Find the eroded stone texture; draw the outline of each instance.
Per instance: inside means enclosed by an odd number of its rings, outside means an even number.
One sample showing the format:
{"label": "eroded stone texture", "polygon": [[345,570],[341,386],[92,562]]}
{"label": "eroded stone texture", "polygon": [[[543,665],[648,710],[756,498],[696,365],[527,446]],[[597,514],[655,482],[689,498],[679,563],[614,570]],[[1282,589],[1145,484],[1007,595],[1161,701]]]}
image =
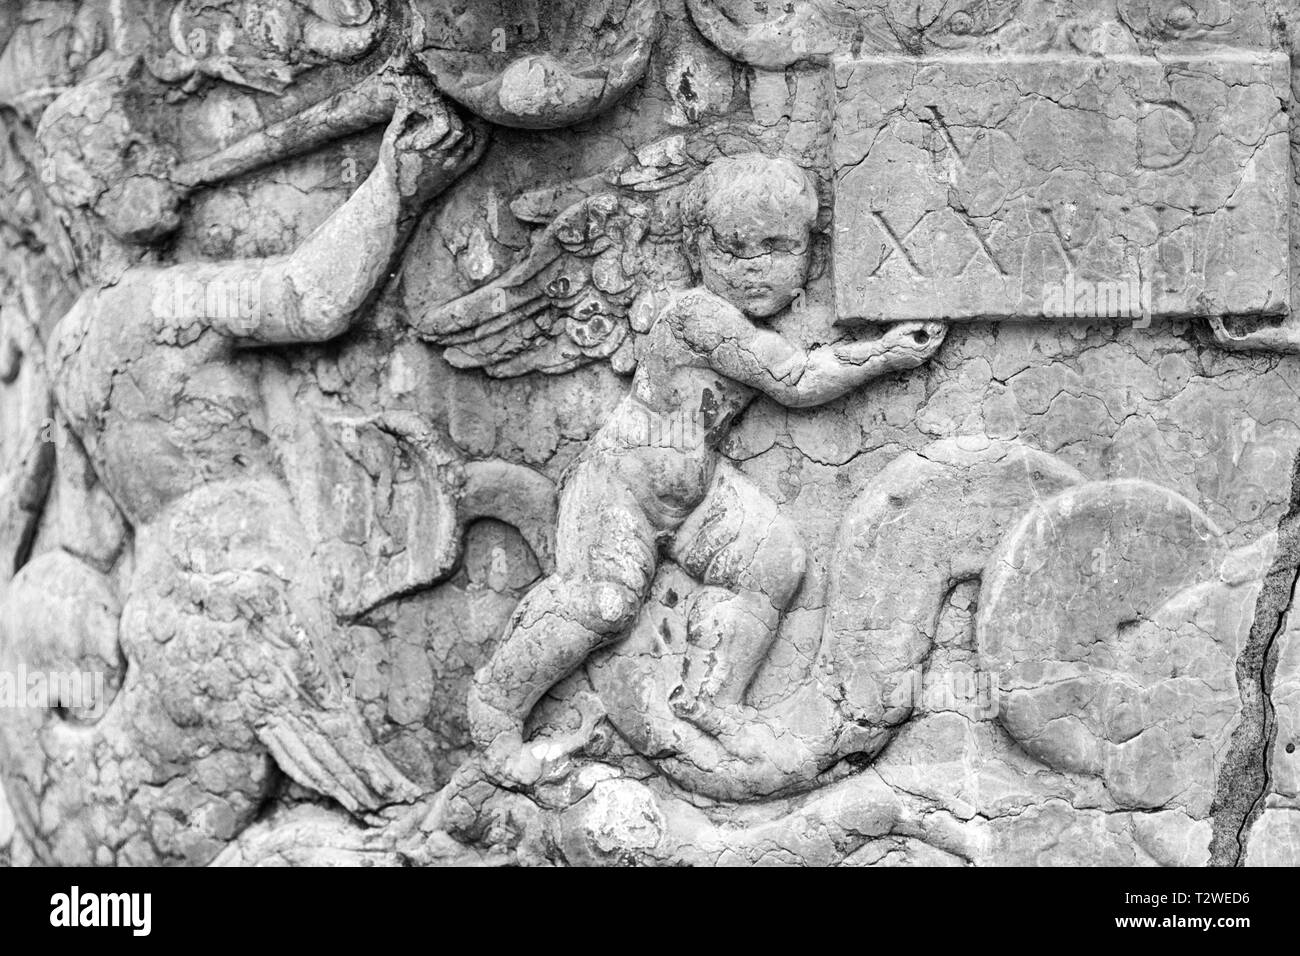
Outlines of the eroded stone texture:
{"label": "eroded stone texture", "polygon": [[1289,618],[1287,628],[1278,639],[1273,650],[1274,657],[1271,687],[1269,697],[1272,704],[1274,722],[1271,755],[1271,784],[1280,804],[1295,807],[1300,799],[1300,760],[1295,756],[1300,746],[1300,643],[1296,639],[1294,620]]}
{"label": "eroded stone texture", "polygon": [[1289,614],[1270,645],[1264,663],[1268,692],[1266,701],[1264,789],[1245,824],[1249,829],[1242,836],[1246,847],[1245,866],[1294,866],[1300,863],[1300,776],[1300,726],[1297,722],[1297,693],[1300,688],[1300,646],[1296,640],[1294,616]]}
{"label": "eroded stone texture", "polygon": [[1225,556],[1218,529],[1188,500],[1148,483],[1124,481],[1080,485],[1037,505],[1003,541],[983,579],[979,626],[981,660],[999,675],[999,717],[1012,736],[1032,755],[1050,766],[1097,776],[1117,803],[1134,807],[1187,809],[1201,816],[1208,811],[1220,752],[1235,720],[1238,701],[1232,673],[1265,563],[1252,556]]}
{"label": "eroded stone texture", "polygon": [[1261,2],[1107,0],[914,3],[873,0],[541,0],[531,3],[346,0],[23,0],[0,16],[0,861],[20,864],[363,865],[1277,865],[1297,862],[1297,626],[1290,609],[1300,564],[1300,368],[1292,302],[1294,10]]}

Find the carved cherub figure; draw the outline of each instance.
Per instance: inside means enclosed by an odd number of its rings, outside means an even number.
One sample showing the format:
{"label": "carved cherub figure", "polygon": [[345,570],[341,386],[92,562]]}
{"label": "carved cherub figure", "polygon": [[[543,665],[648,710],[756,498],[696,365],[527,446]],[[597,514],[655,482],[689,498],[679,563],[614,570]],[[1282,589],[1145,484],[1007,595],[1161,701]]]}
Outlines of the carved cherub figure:
{"label": "carved cherub figure", "polygon": [[[556,546],[556,570],[529,593],[517,609],[500,646],[473,681],[468,716],[488,774],[505,782],[529,784],[543,777],[559,745],[524,742],[525,721],[539,698],[597,649],[619,639],[632,624],[649,590],[661,552],[678,562],[703,583],[688,614],[688,638],[707,665],[684,674],[673,703],[679,714],[722,740],[753,716],[742,700],[775,635],[781,615],[803,580],[804,557],[798,532],[770,500],[721,457],[719,447],[737,416],[761,393],[791,407],[819,406],[882,374],[917,366],[935,352],[945,336],[941,323],[907,323],[889,327],[879,338],[804,349],[766,325],[798,296],[807,279],[818,200],[811,177],[791,161],[755,155],[715,160],[689,187],[681,210],[685,251],[699,284],[669,296],[650,326],[630,391],[568,471],[563,481]],[[514,300],[494,290],[505,306]],[[502,284],[519,285],[509,274]]]}
{"label": "carved cherub figure", "polygon": [[[479,58],[488,68],[458,77],[432,47],[455,47],[489,17],[452,18],[435,38],[424,29],[444,5],[391,0],[194,0],[167,4],[95,4],[84,76],[37,85],[43,114],[31,161],[68,245],[81,296],[57,325],[47,357],[59,431],[58,456],[42,442],[10,484],[24,494],[0,525],[10,568],[0,570],[0,659],[37,668],[105,671],[107,688],[87,707],[29,708],[0,723],[4,783],[37,855],[47,861],[206,862],[276,794],[281,774],[357,812],[412,798],[420,792],[381,749],[374,719],[347,694],[336,652],[347,644],[340,621],[450,571],[465,522],[485,513],[517,523],[545,566],[549,531],[550,484],[530,470],[496,461],[463,463],[421,417],[391,408],[363,420],[301,397],[284,347],[330,342],[367,320],[418,217],[432,198],[481,155],[486,130],[442,99],[450,86],[468,104],[501,100],[502,121],[559,126],[605,109],[638,81],[648,59],[657,5],[600,43],[600,63],[577,41],[550,52],[550,39]],[[374,169],[354,191],[355,156],[365,162],[389,123]],[[280,179],[314,195],[280,205]],[[599,337],[600,314],[578,323],[587,338]],[[384,516],[356,540],[372,506]],[[0,49],[16,26],[0,14]],[[16,91],[0,79],[0,102]],[[336,179],[329,158],[345,158]]]}
{"label": "carved cherub figure", "polygon": [[[94,521],[68,522],[61,549],[45,553],[18,572],[8,597],[16,612],[0,643],[0,651],[36,667],[81,667],[101,659],[125,663],[110,675],[122,688],[97,722],[76,734],[38,710],[19,715],[41,748],[14,755],[8,771],[27,779],[17,806],[61,858],[82,860],[121,834],[153,834],[121,851],[139,863],[180,858],[203,864],[254,816],[276,779],[273,767],[355,812],[412,799],[421,791],[382,753],[342,680],[328,585],[278,464],[263,393],[256,347],[325,342],[346,333],[385,278],[412,224],[428,203],[478,157],[481,141],[425,80],[398,77],[397,106],[371,173],[351,196],[290,254],[258,259],[132,265],[114,282],[90,287],[58,323],[47,351],[53,392],[70,435],[61,443],[60,470],[93,470],[134,532],[133,560],[120,610],[107,569],[123,544],[84,541]],[[75,102],[48,110],[41,131],[57,143],[60,124],[78,124],[85,117]],[[30,793],[59,803],[57,833],[40,831]],[[53,186],[78,169],[70,158],[48,174]],[[80,608],[96,601],[109,610],[82,626]],[[61,510],[80,503],[61,494]],[[58,595],[74,595],[67,611]]]}

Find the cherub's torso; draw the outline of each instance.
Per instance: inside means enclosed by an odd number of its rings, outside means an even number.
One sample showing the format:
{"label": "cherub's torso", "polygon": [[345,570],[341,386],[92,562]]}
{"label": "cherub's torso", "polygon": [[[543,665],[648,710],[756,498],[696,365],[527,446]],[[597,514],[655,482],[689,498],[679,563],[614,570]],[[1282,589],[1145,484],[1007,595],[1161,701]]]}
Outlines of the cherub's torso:
{"label": "cherub's torso", "polygon": [[653,512],[660,512],[666,525],[682,520],[705,496],[720,456],[719,449],[734,421],[756,394],[752,388],[725,377],[710,366],[707,356],[693,346],[683,333],[710,321],[710,309],[724,303],[705,290],[693,289],[676,295],[661,311],[652,328],[629,394],[623,399],[582,454],[583,460],[614,469],[622,480],[635,488]]}
{"label": "cherub's torso", "polygon": [[156,272],[146,269],[126,277],[117,286],[97,296],[85,295],[57,325],[48,352],[55,396],[104,483],[134,523],[147,522],[170,502],[201,485],[268,469],[264,417],[260,400],[256,359],[233,350],[231,340],[197,323],[184,328],[153,315],[149,285]]}
{"label": "cherub's torso", "polygon": [[[184,290],[161,284],[185,281],[154,266],[138,265],[97,296],[87,293],[56,326],[49,349],[55,396],[101,478],[123,510],[136,524],[150,520],[168,503],[204,484],[247,475],[271,473],[264,409],[260,397],[261,353],[241,348],[201,319],[179,320],[166,316],[166,303],[183,297]],[[312,203],[287,209],[278,201],[289,188],[280,181],[298,171],[339,167],[342,147],[329,147],[320,154],[271,167],[232,186],[221,183],[195,196],[173,250],[173,265],[287,253],[345,201],[364,177],[378,145],[367,140],[355,182],[322,186],[311,193]],[[214,224],[233,214],[230,204],[244,202],[266,211],[243,218],[246,228],[231,243],[211,239]]]}

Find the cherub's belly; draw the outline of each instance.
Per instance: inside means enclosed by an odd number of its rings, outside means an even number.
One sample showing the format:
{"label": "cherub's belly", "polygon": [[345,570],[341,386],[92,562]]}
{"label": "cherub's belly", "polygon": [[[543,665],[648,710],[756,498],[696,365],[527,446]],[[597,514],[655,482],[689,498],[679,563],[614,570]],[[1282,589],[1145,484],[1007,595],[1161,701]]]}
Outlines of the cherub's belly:
{"label": "cherub's belly", "polygon": [[648,489],[660,511],[671,521],[679,523],[700,504],[708,492],[718,460],[717,453],[702,446],[690,455],[655,449],[642,450],[649,478]]}
{"label": "cherub's belly", "polygon": [[620,449],[590,447],[584,452],[585,466],[594,468],[606,476],[607,480],[628,489],[654,526],[662,530],[674,530],[700,503],[709,491],[718,460],[717,452],[702,446],[691,449],[640,448]]}
{"label": "cherub's belly", "polygon": [[661,528],[676,528],[707,494],[719,458],[697,416],[658,414],[635,402],[627,402],[618,409],[583,453],[584,458],[630,489],[653,522]]}

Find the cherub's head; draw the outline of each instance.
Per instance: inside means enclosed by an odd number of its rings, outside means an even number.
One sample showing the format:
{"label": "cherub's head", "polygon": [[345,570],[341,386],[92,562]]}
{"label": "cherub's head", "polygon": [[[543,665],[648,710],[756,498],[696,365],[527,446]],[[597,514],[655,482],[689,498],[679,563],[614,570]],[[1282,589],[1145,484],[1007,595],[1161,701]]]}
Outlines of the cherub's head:
{"label": "cherub's head", "polygon": [[810,237],[820,209],[816,190],[809,173],[788,160],[752,154],[716,160],[690,185],[682,205],[686,252],[706,287],[752,317],[769,318],[791,303],[806,281],[810,256]]}

